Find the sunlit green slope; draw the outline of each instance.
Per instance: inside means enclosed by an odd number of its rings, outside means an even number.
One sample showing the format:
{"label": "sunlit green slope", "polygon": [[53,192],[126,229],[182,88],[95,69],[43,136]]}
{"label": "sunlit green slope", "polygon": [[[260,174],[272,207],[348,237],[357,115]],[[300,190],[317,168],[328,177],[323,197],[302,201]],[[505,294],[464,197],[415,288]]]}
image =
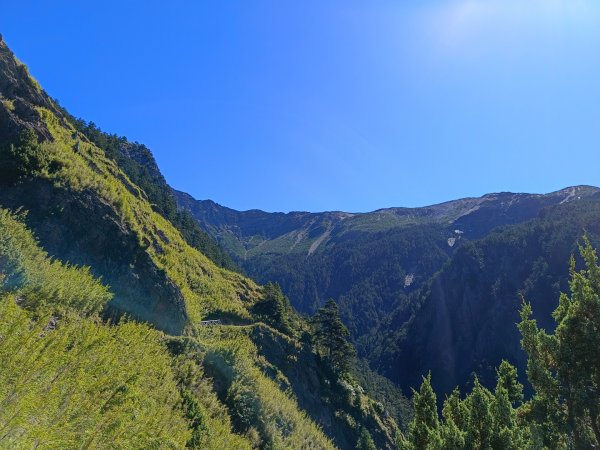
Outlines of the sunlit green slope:
{"label": "sunlit green slope", "polygon": [[[274,329],[278,322],[266,312],[257,313],[257,303],[265,301],[266,290],[254,282],[215,263],[217,252],[207,257],[200,250],[206,246],[155,202],[157,198],[132,180],[137,177],[94,139],[44,92],[0,40],[0,199],[1,215],[0,240],[1,318],[0,333],[1,381],[0,449],[4,441],[8,448],[206,448],[353,448],[360,436],[368,433],[380,448],[392,448],[397,425],[382,405],[365,395],[352,375],[332,372],[313,348],[310,325],[289,309],[285,334]],[[218,318],[223,324],[211,329],[200,326],[201,319]],[[293,376],[294,358],[302,360],[304,377]],[[264,347],[273,340],[287,343],[276,349]]]}

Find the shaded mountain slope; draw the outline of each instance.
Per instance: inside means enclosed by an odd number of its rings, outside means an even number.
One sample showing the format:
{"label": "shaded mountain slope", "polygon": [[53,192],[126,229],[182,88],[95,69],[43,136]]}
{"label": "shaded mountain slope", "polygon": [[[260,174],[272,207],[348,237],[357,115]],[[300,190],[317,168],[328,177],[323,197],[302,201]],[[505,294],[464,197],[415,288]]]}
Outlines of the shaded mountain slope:
{"label": "shaded mountain slope", "polygon": [[491,382],[502,357],[515,362],[523,375],[525,364],[525,356],[519,345],[520,336],[515,325],[519,320],[518,312],[523,298],[532,303],[539,325],[551,332],[555,324],[550,314],[557,306],[560,292],[568,291],[569,268],[568,261],[571,255],[578,254],[577,246],[586,232],[594,245],[600,244],[600,194],[588,198],[551,207],[542,211],[539,217],[526,223],[497,230],[481,240],[471,242],[461,246],[439,273],[431,279],[415,299],[417,306],[408,320],[404,311],[396,311],[380,329],[379,340],[373,360],[381,371],[404,386],[417,386],[420,382],[420,373],[432,372],[432,381],[440,392],[448,392],[457,385],[464,385],[474,372],[486,382]]}
{"label": "shaded mountain slope", "polygon": [[536,217],[544,207],[585,198],[599,191],[595,187],[579,186],[544,195],[503,193],[458,200],[421,208],[390,208],[362,214],[335,212],[315,213],[295,212],[287,213],[268,213],[257,210],[239,212],[207,200],[198,202],[185,193],[175,192],[180,207],[189,210],[201,226],[223,245],[236,261],[254,278],[261,282],[275,280],[280,283],[296,307],[303,312],[311,313],[329,297],[336,298],[345,312],[347,322],[354,327],[355,336],[363,334],[366,326],[352,325],[360,314],[355,308],[359,302],[370,302],[369,298],[377,298],[373,310],[361,311],[366,316],[378,309],[385,313],[394,307],[438,270],[463,240],[481,238],[498,226],[520,223]]}

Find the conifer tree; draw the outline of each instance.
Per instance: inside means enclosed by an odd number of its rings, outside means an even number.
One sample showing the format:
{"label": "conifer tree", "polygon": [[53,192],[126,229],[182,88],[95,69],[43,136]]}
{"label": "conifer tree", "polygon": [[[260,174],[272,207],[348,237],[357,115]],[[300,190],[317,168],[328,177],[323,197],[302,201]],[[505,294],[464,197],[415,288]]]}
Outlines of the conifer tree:
{"label": "conifer tree", "polygon": [[289,333],[291,330],[290,317],[292,310],[289,300],[283,293],[278,283],[274,283],[268,282],[264,288],[264,296],[262,300],[256,303],[252,311],[262,320],[273,327],[285,333]]}
{"label": "conifer tree", "polygon": [[497,382],[492,409],[492,413],[494,420],[492,443],[492,448],[500,450],[508,450],[525,448],[528,435],[528,427],[522,427],[517,418],[517,414],[514,406],[522,401],[523,397],[523,387],[518,381],[516,368],[506,361],[503,360],[497,371]]}
{"label": "conifer tree", "polygon": [[573,258],[571,264],[570,296],[562,293],[558,307],[553,314],[558,326],[552,335],[538,328],[535,320],[531,319],[532,310],[529,304],[523,305],[519,327],[523,337],[522,346],[529,356],[527,374],[535,392],[531,400],[523,403],[523,386],[518,380],[516,368],[504,360],[497,369],[497,383],[493,393],[482,385],[476,377],[471,393],[461,400],[458,388],[444,401],[442,421],[438,420],[435,394],[431,387],[430,376],[424,379],[420,390],[413,395],[414,415],[407,438],[399,432],[396,445],[402,450],[503,450],[540,449],[581,450],[598,448],[600,443],[600,269],[594,249],[587,238],[580,250],[586,269],[576,272]]}
{"label": "conifer tree", "polygon": [[21,177],[37,173],[47,167],[48,163],[48,157],[38,143],[37,137],[34,131],[30,129],[25,129],[19,133],[18,137],[12,142],[6,141],[0,143],[0,183],[13,183]]}
{"label": "conifer tree", "polygon": [[481,449],[490,449],[492,441],[493,422],[492,409],[493,396],[479,381],[476,376],[473,389],[467,400],[469,410],[468,421],[469,426],[466,440],[468,448]]}
{"label": "conifer tree", "polygon": [[439,422],[436,401],[436,395],[431,385],[431,374],[428,374],[423,380],[419,392],[414,391],[413,398],[414,418],[409,427],[409,437],[410,447],[405,447],[414,450],[426,450],[432,448],[439,448],[441,445],[441,439],[439,435]]}
{"label": "conifer tree", "polygon": [[445,449],[450,450],[461,450],[465,448],[466,431],[468,416],[468,410],[464,402],[460,400],[460,394],[457,387],[445,401],[443,408],[443,415],[444,421],[441,428],[440,433]]}
{"label": "conifer tree", "polygon": [[528,378],[536,391],[529,408],[530,418],[535,421],[535,428],[548,448],[562,448],[587,449],[600,447],[600,271],[596,253],[586,237],[585,244],[579,249],[587,267],[577,273],[573,257],[571,263],[570,296],[562,293],[557,309],[552,313],[558,325],[553,335],[538,328],[535,320],[531,318],[532,310],[531,305],[525,303],[521,311],[521,322],[519,326],[522,336],[522,345],[528,356]]}
{"label": "conifer tree", "polygon": [[357,441],[356,448],[358,450],[378,450],[373,440],[371,435],[365,427],[362,427]]}
{"label": "conifer tree", "polygon": [[339,310],[338,306],[334,300],[330,299],[323,307],[318,310],[313,319],[313,323],[315,328],[314,335],[314,340],[318,350],[321,355],[337,375],[342,375],[348,372],[353,358],[355,354],[354,346],[348,341],[349,335],[348,330],[339,317]]}
{"label": "conifer tree", "polygon": [[514,405],[523,401],[523,385],[518,380],[517,373],[517,369],[507,361],[503,360],[498,368],[496,372],[497,376],[497,381],[496,392],[501,388],[506,389],[510,403]]}

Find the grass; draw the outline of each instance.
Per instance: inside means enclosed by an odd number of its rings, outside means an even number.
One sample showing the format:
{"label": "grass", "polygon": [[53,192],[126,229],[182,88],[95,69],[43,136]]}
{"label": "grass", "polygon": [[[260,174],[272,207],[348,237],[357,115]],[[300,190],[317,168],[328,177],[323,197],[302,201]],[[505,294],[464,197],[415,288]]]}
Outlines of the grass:
{"label": "grass", "polygon": [[65,127],[54,114],[40,107],[40,113],[54,138],[54,142],[44,144],[47,152],[60,168],[57,172],[43,174],[58,186],[77,191],[90,189],[96,192],[119,213],[122,221],[137,237],[139,244],[149,255],[156,266],[165,272],[180,290],[185,300],[186,314],[190,321],[194,323],[209,315],[224,313],[238,315],[241,321],[249,318],[248,307],[259,297],[260,291],[257,285],[239,275],[218,267],[200,252],[189,246],[170,222],[154,211],[146,200],[145,194],[122,173],[112,160],[108,159],[101,150],[90,143],[81,141],[77,153],[74,149],[77,141],[73,139],[74,129]]}

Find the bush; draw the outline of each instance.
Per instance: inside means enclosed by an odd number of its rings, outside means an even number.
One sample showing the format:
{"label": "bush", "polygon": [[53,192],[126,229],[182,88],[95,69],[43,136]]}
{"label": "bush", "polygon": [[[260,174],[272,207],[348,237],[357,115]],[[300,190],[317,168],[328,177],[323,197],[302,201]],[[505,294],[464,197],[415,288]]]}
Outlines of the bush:
{"label": "bush", "polygon": [[35,132],[29,128],[20,133],[18,137],[12,142],[6,142],[0,148],[0,180],[5,183],[13,183],[23,177],[38,174],[48,168],[49,164],[49,159],[47,155],[39,144]]}

